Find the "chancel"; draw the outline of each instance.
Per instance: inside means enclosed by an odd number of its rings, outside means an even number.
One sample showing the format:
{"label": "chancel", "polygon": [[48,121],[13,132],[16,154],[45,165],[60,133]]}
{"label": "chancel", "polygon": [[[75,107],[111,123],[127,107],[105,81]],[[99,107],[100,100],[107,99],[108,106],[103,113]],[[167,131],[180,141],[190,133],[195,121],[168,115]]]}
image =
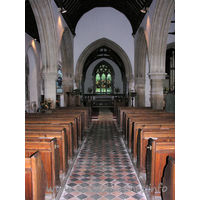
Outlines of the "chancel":
{"label": "chancel", "polygon": [[136,1],[128,0],[84,0],[71,1],[67,0],[25,0],[25,7],[25,164],[25,194],[26,200],[61,199],[133,199],[148,200],[152,199],[175,200],[175,108],[173,103],[173,109],[167,108],[171,104],[165,103],[168,91],[175,98],[175,0],[162,1],[158,0],[140,0]]}

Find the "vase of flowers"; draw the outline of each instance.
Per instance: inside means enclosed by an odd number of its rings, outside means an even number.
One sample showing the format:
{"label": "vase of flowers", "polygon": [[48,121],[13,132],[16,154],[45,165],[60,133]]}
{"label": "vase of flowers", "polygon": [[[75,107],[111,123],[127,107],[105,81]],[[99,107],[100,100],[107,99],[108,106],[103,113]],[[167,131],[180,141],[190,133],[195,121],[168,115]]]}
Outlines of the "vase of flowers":
{"label": "vase of flowers", "polygon": [[49,108],[53,107],[53,99],[52,101],[49,97],[48,99],[46,98],[45,98],[43,103],[41,103],[41,107],[44,109],[51,109]]}

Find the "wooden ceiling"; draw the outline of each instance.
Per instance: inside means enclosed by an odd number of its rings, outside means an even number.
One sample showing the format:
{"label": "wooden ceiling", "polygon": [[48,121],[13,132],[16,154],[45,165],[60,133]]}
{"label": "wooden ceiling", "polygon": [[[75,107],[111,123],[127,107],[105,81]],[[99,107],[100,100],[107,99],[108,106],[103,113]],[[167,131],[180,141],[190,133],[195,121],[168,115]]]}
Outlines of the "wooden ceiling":
{"label": "wooden ceiling", "polygon": [[36,22],[31,6],[28,0],[26,0],[25,3],[25,32],[35,39],[39,42],[40,40],[39,41],[39,36]]}
{"label": "wooden ceiling", "polygon": [[[132,27],[133,33],[134,36],[141,23],[145,15],[140,10],[144,7],[150,7],[152,0],[54,0],[57,6],[60,8],[62,7],[67,10],[67,12],[62,14],[71,31],[74,36],[75,34],[76,26],[81,17],[87,12],[94,8],[99,7],[111,7],[117,10],[125,15],[130,22]],[[30,35],[38,40],[39,40],[39,36],[38,34],[37,27],[32,10],[30,4],[28,0],[26,0],[25,3],[25,31]]]}

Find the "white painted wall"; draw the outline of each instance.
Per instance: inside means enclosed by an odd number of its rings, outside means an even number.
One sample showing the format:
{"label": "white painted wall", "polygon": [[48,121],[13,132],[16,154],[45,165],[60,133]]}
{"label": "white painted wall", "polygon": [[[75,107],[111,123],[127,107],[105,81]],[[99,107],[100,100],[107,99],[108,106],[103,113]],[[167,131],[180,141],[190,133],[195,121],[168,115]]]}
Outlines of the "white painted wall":
{"label": "white painted wall", "polygon": [[[84,93],[87,94],[87,91],[88,87],[92,87],[93,89],[93,71],[96,65],[100,62],[104,60],[110,64],[113,68],[115,75],[114,84],[114,88],[120,88],[120,93],[123,93],[123,85],[122,78],[120,70],[116,64],[112,61],[108,59],[102,59],[104,58],[100,59],[99,59],[93,62],[90,66],[87,71],[86,76],[84,87]],[[94,92],[93,90],[92,93]],[[114,92],[115,94],[115,91]]]}
{"label": "white painted wall", "polygon": [[132,66],[134,66],[134,39],[132,35],[132,28],[130,23],[127,18],[123,14],[116,10],[107,6],[106,8],[95,8],[85,14],[81,18],[78,23],[75,31],[76,35],[74,39],[74,66],[76,66],[77,61],[80,55],[85,48],[90,44],[95,41],[104,37],[118,44],[127,54],[131,62]]}

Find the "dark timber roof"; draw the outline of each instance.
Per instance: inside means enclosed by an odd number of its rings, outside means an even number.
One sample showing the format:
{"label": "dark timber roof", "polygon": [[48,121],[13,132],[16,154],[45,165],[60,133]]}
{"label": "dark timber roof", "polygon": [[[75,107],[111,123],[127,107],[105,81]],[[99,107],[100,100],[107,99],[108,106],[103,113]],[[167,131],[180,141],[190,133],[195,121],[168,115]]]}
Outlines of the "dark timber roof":
{"label": "dark timber roof", "polygon": [[[76,26],[81,17],[86,13],[92,9],[98,7],[111,7],[117,10],[125,15],[130,22],[132,27],[133,33],[134,36],[141,23],[145,15],[140,10],[144,7],[150,7],[152,0],[54,0],[56,4],[59,8],[64,7],[67,11],[68,12],[62,14],[71,31],[74,36],[75,34]],[[25,13],[26,27],[26,32],[33,37],[36,33],[37,31],[35,25],[33,13],[32,12],[28,0],[26,0],[25,5],[26,5],[25,9],[26,9]],[[29,25],[33,23],[34,26]]]}

